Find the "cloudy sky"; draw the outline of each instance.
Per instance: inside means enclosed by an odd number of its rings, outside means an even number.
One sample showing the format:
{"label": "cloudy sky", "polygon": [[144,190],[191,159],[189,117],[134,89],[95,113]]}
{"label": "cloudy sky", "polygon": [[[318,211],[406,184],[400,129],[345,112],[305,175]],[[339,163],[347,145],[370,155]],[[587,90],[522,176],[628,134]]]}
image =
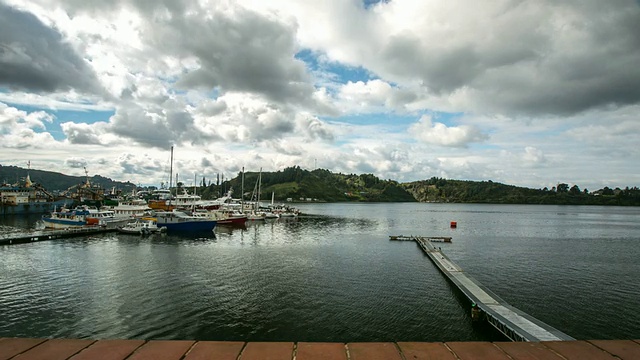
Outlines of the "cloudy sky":
{"label": "cloudy sky", "polygon": [[144,185],[157,185],[168,180],[170,147],[174,145],[174,170],[187,185],[196,177],[235,176],[243,167],[248,171],[276,171],[295,164],[305,169],[323,168],[342,173],[366,173],[403,182],[437,177],[472,180],[489,180],[534,188],[551,187],[561,182],[594,190],[605,187],[640,186],[640,2],[636,0],[498,0],[489,2],[418,0],[363,1],[359,0],[208,0],[193,1],[155,0],[0,0],[0,163],[54,171],[75,175],[96,174]]}

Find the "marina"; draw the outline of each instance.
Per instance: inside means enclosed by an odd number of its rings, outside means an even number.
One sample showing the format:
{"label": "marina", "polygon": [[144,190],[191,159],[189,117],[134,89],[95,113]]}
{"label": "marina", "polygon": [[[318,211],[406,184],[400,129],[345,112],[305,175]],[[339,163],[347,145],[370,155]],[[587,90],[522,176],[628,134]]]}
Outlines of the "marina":
{"label": "marina", "polygon": [[[551,341],[574,340],[573,338],[515,308],[507,303],[465,272],[445,255],[440,248],[435,248],[430,242],[439,241],[451,242],[451,238],[441,237],[407,236],[390,236],[390,240],[415,241],[424,252],[441,271],[469,300],[473,304],[478,306],[481,312],[476,316],[485,318],[493,327],[512,341]],[[474,305],[471,311],[475,311]]]}

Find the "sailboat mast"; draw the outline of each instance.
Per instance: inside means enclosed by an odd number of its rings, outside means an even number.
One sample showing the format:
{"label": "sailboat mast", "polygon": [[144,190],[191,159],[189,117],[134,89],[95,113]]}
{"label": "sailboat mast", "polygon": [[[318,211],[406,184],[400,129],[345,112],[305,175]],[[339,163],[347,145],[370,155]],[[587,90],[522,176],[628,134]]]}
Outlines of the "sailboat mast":
{"label": "sailboat mast", "polygon": [[170,157],[170,177],[169,188],[170,194],[169,201],[171,198],[171,194],[172,182],[173,174],[172,170],[173,164],[173,146],[171,146]]}
{"label": "sailboat mast", "polygon": [[261,174],[262,168],[260,168],[259,176],[258,181],[257,201],[256,204],[256,210],[258,210],[260,206],[261,185]]}
{"label": "sailboat mast", "polygon": [[244,175],[244,167],[242,167],[242,171],[241,186],[241,208],[243,214],[244,212]]}

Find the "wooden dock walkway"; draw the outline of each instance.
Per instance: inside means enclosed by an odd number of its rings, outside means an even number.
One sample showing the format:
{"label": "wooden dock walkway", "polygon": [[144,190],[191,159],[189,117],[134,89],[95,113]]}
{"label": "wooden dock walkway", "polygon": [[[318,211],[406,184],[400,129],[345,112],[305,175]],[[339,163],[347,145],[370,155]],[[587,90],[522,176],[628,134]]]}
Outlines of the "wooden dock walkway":
{"label": "wooden dock walkway", "polygon": [[567,341],[531,343],[493,342],[396,342],[344,343],[282,342],[232,342],[177,340],[112,340],[0,338],[0,360],[205,360],[392,360],[413,360],[432,359],[455,360],[523,360],[527,359],[604,360],[620,359],[625,360],[640,359],[640,340],[613,340]]}
{"label": "wooden dock walkway", "polygon": [[[409,239],[415,241],[447,278],[459,288],[471,302],[477,304],[486,320],[494,327],[512,341],[558,341],[575,340],[566,334],[510,305],[475,279],[468,275],[456,264],[447,257],[440,249],[436,249],[431,243],[432,237],[420,237],[416,236]],[[390,240],[406,240],[405,237],[390,236]]]}
{"label": "wooden dock walkway", "polygon": [[18,233],[14,234],[12,233],[0,235],[0,245],[7,245],[20,244],[41,241],[66,238],[76,237],[97,234],[116,231],[118,229],[102,226],[92,226],[94,227],[78,228],[74,228],[59,230],[42,230],[29,233]]}

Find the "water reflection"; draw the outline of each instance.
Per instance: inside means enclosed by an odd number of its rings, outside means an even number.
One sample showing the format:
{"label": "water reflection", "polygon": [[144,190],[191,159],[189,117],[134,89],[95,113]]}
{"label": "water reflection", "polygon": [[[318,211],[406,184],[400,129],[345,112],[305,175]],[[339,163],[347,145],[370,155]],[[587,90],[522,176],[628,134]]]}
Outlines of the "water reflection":
{"label": "water reflection", "polygon": [[[454,237],[454,243],[441,245],[447,255],[509,303],[577,338],[619,338],[640,335],[638,316],[635,309],[640,287],[638,210],[517,206],[489,206],[446,204],[328,204],[307,206],[303,217],[247,224],[243,227],[217,226],[214,232],[199,234],[157,234],[150,236],[111,234],[2,247],[0,297],[3,301],[3,315],[0,319],[0,336],[229,340],[338,341],[427,341],[492,340],[492,332],[472,326],[465,298],[454,289],[413,242],[388,242],[390,234],[416,234]],[[10,219],[4,222],[0,231],[31,227],[34,221]],[[451,220],[458,220],[458,229],[448,227]],[[589,290],[598,283],[598,293]],[[600,220],[606,211],[607,223]]]}

